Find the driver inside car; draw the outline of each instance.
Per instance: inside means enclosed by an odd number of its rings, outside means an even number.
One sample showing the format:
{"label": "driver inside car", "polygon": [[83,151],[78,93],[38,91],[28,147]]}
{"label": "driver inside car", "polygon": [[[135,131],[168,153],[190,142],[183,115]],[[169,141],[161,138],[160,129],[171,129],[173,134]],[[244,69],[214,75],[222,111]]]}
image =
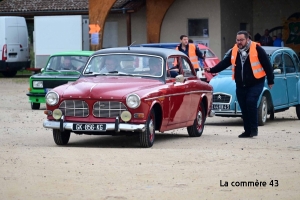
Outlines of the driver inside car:
{"label": "driver inside car", "polygon": [[104,64],[104,68],[99,72],[102,73],[107,73],[115,71],[119,71],[120,68],[118,62],[116,61],[117,60],[110,57],[109,57],[107,58],[106,59]]}
{"label": "driver inside car", "polygon": [[73,65],[71,61],[71,58],[69,57],[64,57],[63,64],[62,62],[61,69],[66,70],[76,70],[78,69],[74,66]]}
{"label": "driver inside car", "polygon": [[153,57],[149,59],[149,62],[150,74],[156,76],[161,76],[162,72],[162,66],[161,62],[159,58],[157,58]]}

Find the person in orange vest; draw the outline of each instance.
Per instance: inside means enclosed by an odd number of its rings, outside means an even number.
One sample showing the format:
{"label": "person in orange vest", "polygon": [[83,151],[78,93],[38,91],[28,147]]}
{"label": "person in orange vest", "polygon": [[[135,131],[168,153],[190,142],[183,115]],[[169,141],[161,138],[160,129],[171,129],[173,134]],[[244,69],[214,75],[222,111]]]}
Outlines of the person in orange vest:
{"label": "person in orange vest", "polygon": [[180,42],[181,42],[176,48],[176,50],[178,50],[186,54],[190,59],[193,65],[196,72],[199,71],[200,66],[199,65],[198,58],[203,59],[204,59],[204,57],[202,53],[196,45],[192,43],[189,43],[189,41],[188,36],[184,35],[181,35],[180,38]]}
{"label": "person in orange vest", "polygon": [[267,82],[270,89],[271,89],[274,83],[274,76],[272,66],[268,57],[264,49],[258,43],[254,42],[249,39],[249,35],[247,31],[238,31],[236,38],[236,43],[233,48],[228,51],[222,61],[212,68],[205,67],[205,71],[212,73],[217,73],[225,69],[230,66],[232,66],[232,78],[236,83],[236,94],[239,105],[241,109],[244,127],[244,132],[238,138],[250,138],[258,135],[258,120],[257,103],[264,86],[265,78],[267,75]]}

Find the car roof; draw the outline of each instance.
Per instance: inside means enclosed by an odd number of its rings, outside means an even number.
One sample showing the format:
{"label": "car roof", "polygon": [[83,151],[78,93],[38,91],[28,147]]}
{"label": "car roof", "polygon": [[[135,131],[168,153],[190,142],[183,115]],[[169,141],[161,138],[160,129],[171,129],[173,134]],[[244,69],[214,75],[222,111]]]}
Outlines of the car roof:
{"label": "car roof", "polygon": [[186,56],[185,54],[181,52],[174,49],[161,48],[149,47],[116,47],[112,48],[102,49],[97,51],[92,55],[102,54],[121,53],[127,53],[144,54],[148,54],[155,55],[163,57],[167,57],[171,55],[177,55]]}
{"label": "car roof", "polygon": [[96,51],[67,51],[63,52],[60,52],[52,54],[51,56],[67,56],[65,55],[72,56],[89,56],[95,52]]}
{"label": "car roof", "polygon": [[265,46],[261,46],[266,52],[267,54],[271,55],[277,50],[281,50],[279,49],[285,50],[289,50],[287,51],[293,50],[291,48],[287,47],[279,47]]}
{"label": "car roof", "polygon": [[139,47],[137,46],[142,47],[152,47],[165,48],[174,49],[180,44],[178,43],[148,43],[144,44],[140,44],[134,45],[132,46]]}
{"label": "car roof", "polygon": [[[147,43],[146,44],[142,44],[132,45],[135,47],[139,47],[137,46],[144,47],[152,47],[165,48],[174,49],[181,43]],[[197,44],[199,48],[204,49],[209,49],[208,47],[202,44]]]}

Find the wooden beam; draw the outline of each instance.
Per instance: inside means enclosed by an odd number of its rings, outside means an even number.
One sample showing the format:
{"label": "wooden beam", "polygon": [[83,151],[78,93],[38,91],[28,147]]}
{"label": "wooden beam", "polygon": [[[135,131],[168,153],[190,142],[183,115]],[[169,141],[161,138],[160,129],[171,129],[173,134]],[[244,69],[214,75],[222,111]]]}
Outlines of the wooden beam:
{"label": "wooden beam", "polygon": [[127,13],[126,15],[127,27],[127,44],[128,46],[131,45],[132,41],[131,43],[131,13]]}
{"label": "wooden beam", "polygon": [[160,35],[162,22],[167,11],[172,4],[175,0],[146,0],[146,6],[147,26],[147,42],[150,43],[155,43],[160,42]]}
{"label": "wooden beam", "polygon": [[98,34],[99,39],[99,43],[94,45],[91,44],[91,39],[90,42],[90,49],[93,50],[98,50],[102,48],[103,43],[103,39],[104,27],[107,16],[111,9],[114,4],[117,0],[89,0],[89,21],[90,25],[92,25],[96,24],[100,26],[100,30]]}

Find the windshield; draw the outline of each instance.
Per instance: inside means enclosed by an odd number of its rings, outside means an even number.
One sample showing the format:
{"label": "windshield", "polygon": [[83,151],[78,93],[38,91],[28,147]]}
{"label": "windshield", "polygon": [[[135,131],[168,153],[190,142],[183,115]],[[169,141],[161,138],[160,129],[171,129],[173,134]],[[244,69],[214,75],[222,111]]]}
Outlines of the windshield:
{"label": "windshield", "polygon": [[216,57],[212,51],[208,49],[200,49],[200,50],[204,56],[204,52],[206,52],[205,57],[208,58],[212,58]]}
{"label": "windshield", "polygon": [[49,60],[46,69],[46,71],[57,71],[66,70],[81,71],[85,65],[86,61],[88,60],[88,56],[51,56]]}
{"label": "windshield", "polygon": [[83,72],[83,75],[125,75],[138,76],[161,77],[163,74],[163,59],[160,57],[151,55],[131,54],[107,54],[105,55],[96,55],[90,58]]}

